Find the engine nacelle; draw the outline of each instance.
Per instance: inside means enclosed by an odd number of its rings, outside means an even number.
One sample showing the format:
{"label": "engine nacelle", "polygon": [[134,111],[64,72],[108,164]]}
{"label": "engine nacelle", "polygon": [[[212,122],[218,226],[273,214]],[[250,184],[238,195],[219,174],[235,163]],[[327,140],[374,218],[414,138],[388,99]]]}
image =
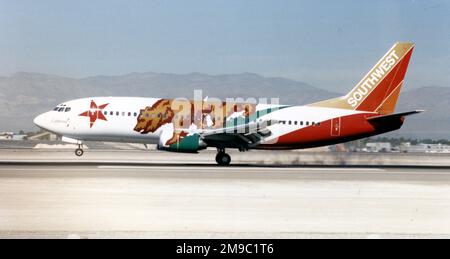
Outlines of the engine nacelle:
{"label": "engine nacelle", "polygon": [[164,146],[160,144],[157,147],[158,150],[169,151],[169,152],[190,153],[196,153],[200,150],[208,148],[207,147],[207,145],[201,140],[199,135],[197,134],[193,134],[195,135],[186,136],[180,139],[180,140],[173,144],[169,146]]}

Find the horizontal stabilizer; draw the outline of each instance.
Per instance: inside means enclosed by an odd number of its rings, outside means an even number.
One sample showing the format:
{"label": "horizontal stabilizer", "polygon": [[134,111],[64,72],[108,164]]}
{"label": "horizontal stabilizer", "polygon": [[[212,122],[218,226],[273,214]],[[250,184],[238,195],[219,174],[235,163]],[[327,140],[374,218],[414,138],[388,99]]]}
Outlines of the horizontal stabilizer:
{"label": "horizontal stabilizer", "polygon": [[416,111],[411,111],[407,112],[397,113],[393,114],[376,116],[368,118],[367,120],[371,121],[369,122],[379,121],[392,119],[399,118],[416,114],[417,114],[425,111],[423,110],[414,110]]}

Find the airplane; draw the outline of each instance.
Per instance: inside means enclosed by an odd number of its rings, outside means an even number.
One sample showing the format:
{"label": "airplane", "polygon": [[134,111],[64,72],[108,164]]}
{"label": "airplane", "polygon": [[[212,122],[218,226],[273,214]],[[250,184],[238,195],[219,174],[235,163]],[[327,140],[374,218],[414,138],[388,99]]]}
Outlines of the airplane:
{"label": "airplane", "polygon": [[232,104],[209,99],[197,100],[131,97],[95,97],[73,100],[57,105],[53,110],[37,116],[33,121],[38,127],[61,136],[62,141],[79,145],[74,154],[81,157],[84,153],[83,148],[84,141],[99,141],[156,144],[158,150],[174,152],[196,153],[209,147],[217,149],[216,163],[225,166],[231,164],[231,158],[225,149],[238,149],[243,152],[254,149],[271,150],[286,150],[311,148],[336,144],[373,136],[400,129],[404,122],[406,116],[422,112],[422,110],[394,113],[414,47],[414,43],[398,42],[387,52],[350,92],[343,96],[300,106],[236,102]]}

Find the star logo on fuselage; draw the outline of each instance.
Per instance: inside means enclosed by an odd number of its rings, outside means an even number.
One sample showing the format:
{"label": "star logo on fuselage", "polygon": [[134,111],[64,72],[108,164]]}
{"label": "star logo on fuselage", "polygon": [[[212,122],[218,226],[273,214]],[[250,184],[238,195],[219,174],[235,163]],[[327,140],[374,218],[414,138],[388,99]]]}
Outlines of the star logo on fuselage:
{"label": "star logo on fuselage", "polygon": [[106,117],[104,115],[102,110],[108,105],[108,104],[109,103],[98,106],[92,99],[90,106],[90,110],[82,113],[79,116],[89,117],[90,119],[90,127],[91,129],[96,121],[97,120],[102,120],[107,121]]}

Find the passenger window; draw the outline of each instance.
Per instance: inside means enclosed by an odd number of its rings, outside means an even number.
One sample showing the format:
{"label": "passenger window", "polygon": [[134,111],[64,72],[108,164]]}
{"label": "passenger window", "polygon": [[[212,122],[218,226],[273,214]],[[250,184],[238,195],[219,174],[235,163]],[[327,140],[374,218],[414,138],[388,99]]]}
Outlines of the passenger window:
{"label": "passenger window", "polygon": [[138,116],[137,115],[137,113],[134,113],[134,117]]}
{"label": "passenger window", "polygon": [[111,111],[110,114],[112,117],[114,113]]}
{"label": "passenger window", "polygon": [[125,116],[125,112],[122,112],[122,116]]}
{"label": "passenger window", "polygon": [[128,112],[128,116],[130,117],[131,116],[131,112]]}
{"label": "passenger window", "polygon": [[288,122],[290,126],[292,123],[291,121]]}
{"label": "passenger window", "polygon": [[105,110],[104,115],[107,115],[109,113],[106,111]]}
{"label": "passenger window", "polygon": [[118,112],[116,112],[116,116],[119,116],[121,114]]}
{"label": "passenger window", "polygon": [[305,124],[307,126],[309,126],[309,121],[306,121]]}
{"label": "passenger window", "polygon": [[294,121],[294,125],[297,125],[298,123],[298,121]]}

